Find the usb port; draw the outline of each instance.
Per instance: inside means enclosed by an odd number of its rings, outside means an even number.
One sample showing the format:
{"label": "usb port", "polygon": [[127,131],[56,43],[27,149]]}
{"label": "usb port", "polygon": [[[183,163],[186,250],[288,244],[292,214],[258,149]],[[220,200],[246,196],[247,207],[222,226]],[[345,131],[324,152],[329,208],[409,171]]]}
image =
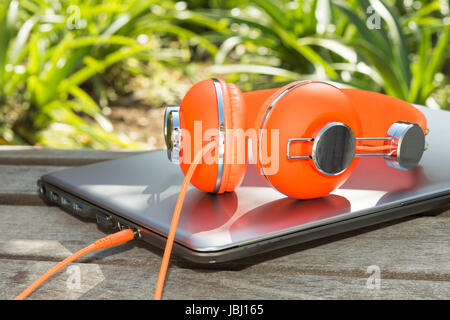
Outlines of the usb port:
{"label": "usb port", "polygon": [[59,201],[59,197],[57,193],[53,192],[50,192],[50,197],[52,201],[57,202]]}
{"label": "usb port", "polygon": [[116,225],[115,220],[113,217],[101,214],[102,213],[97,213],[96,216],[97,223],[100,227],[108,229],[116,229]]}
{"label": "usb port", "polygon": [[42,185],[41,185],[38,190],[39,193],[44,196],[46,195],[46,188]]}
{"label": "usb port", "polygon": [[61,200],[62,205],[69,206],[71,205],[71,200],[67,197],[63,197]]}
{"label": "usb port", "polygon": [[131,227],[119,221],[117,223],[117,227],[119,230],[123,230],[128,229]]}
{"label": "usb port", "polygon": [[79,203],[74,203],[73,205],[73,209],[78,212],[81,212],[83,209],[83,205]]}

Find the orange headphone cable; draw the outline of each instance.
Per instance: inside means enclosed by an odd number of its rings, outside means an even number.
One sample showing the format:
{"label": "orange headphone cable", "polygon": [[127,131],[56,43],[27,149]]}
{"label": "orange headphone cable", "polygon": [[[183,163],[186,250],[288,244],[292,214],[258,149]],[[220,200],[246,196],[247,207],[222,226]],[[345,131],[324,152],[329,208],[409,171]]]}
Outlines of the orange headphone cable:
{"label": "orange headphone cable", "polygon": [[[161,298],[166,274],[173,245],[175,234],[186,193],[191,179],[196,168],[203,156],[211,150],[217,145],[217,141],[212,141],[197,153],[183,181],[174,211],[166,245],[156,287],[154,299],[159,301]],[[126,229],[99,239],[92,244],[82,249],[60,262],[49,270],[36,280],[20,294],[13,299],[16,300],[23,300],[35,290],[43,283],[60,270],[77,259],[93,251],[102,249],[120,244],[134,239],[136,235],[134,231],[130,229]]]}
{"label": "orange headphone cable", "polygon": [[132,229],[126,229],[107,236],[96,241],[90,245],[78,251],[69,257],[60,262],[45,273],[35,281],[27,288],[24,291],[14,298],[14,300],[23,300],[44,282],[56,273],[61,269],[80,257],[85,255],[95,250],[98,250],[117,245],[134,239],[136,235]]}
{"label": "orange headphone cable", "polygon": [[218,145],[217,141],[211,141],[205,146],[195,155],[194,159],[187,172],[183,181],[180,192],[178,196],[173,215],[168,235],[164,252],[158,277],[154,296],[154,300],[160,300],[162,295],[165,280],[176,231],[180,216],[182,207],[185,197],[187,190],[195,170],[197,166],[200,162],[204,155],[205,155]]}
{"label": "orange headphone cable", "polygon": [[392,150],[397,148],[397,146],[387,145],[377,146],[373,146],[359,145],[355,148],[358,150],[367,151],[377,151]]}

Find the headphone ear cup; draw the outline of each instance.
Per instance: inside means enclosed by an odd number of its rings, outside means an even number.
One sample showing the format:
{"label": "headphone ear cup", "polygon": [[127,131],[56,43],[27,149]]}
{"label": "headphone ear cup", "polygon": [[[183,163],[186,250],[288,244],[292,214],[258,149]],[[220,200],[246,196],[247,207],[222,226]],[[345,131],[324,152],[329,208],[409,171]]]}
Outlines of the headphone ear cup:
{"label": "headphone ear cup", "polygon": [[[219,116],[217,107],[218,103],[215,86],[213,80],[205,80],[195,84],[185,95],[180,104],[179,115],[181,134],[180,167],[183,173],[186,174],[195,156],[208,142],[203,140],[204,133],[210,130],[219,130],[218,121]],[[211,155],[214,159],[208,162],[204,159],[198,164],[190,183],[202,191],[209,192],[213,192],[215,188],[218,170],[218,159],[217,150],[212,150]]]}
{"label": "headphone ear cup", "polygon": [[[185,175],[196,153],[210,141],[204,134],[211,133],[220,141],[219,137],[223,135],[224,143],[223,148],[219,147],[212,151],[207,162],[205,158],[197,167],[191,181],[194,186],[203,191],[208,192],[221,193],[234,190],[242,182],[245,172],[247,157],[245,131],[245,106],[241,91],[233,84],[228,84],[220,79],[200,81],[187,92],[180,105],[179,116],[182,133],[182,139],[180,155],[180,167]],[[219,122],[223,120],[223,126]]]}
{"label": "headphone ear cup", "polygon": [[235,190],[241,183],[245,174],[247,159],[247,141],[245,133],[246,108],[241,90],[234,84],[229,83],[231,84],[226,84],[228,93],[227,95],[229,102],[227,128],[225,151],[225,161],[223,179],[219,193]]}
{"label": "headphone ear cup", "polygon": [[[313,147],[318,139],[318,132],[327,125],[334,122],[344,124],[349,127],[355,136],[359,136],[361,131],[360,119],[346,95],[337,88],[329,84],[318,82],[295,82],[284,87],[277,91],[264,103],[256,118],[255,127],[259,130],[256,151],[257,166],[267,183],[283,194],[294,198],[303,199],[317,198],[328,194],[345,182],[350,175],[357,163],[357,158],[353,159],[349,166],[344,171],[331,174],[319,170],[312,158],[295,159],[291,157],[305,157],[312,156],[314,152]],[[292,141],[292,139],[315,139],[311,141]],[[290,148],[288,153],[288,143],[290,143]]]}

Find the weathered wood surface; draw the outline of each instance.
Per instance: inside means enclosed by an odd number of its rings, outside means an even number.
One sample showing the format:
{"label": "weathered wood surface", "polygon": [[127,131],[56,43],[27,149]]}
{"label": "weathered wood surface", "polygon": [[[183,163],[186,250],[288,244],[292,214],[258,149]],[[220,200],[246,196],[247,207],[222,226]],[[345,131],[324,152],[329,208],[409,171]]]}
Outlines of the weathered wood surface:
{"label": "weathered wood surface", "polygon": [[[199,266],[174,257],[169,271],[164,294],[165,299],[325,299],[450,299],[450,265],[449,252],[450,210],[445,211],[439,210],[360,230],[287,248],[262,255],[220,265]],[[99,154],[99,159],[104,160],[108,153],[82,150],[76,151],[48,150],[49,154],[56,153],[62,159],[60,163],[50,162],[45,166],[45,150],[27,150],[29,161],[21,160],[20,165],[14,165],[13,156],[0,148],[0,231],[0,299],[11,299],[40,275],[60,260],[104,235],[93,222],[82,220],[55,207],[47,206],[38,198],[35,188],[37,178],[43,174],[86,162],[79,161],[84,157],[91,162],[96,161],[95,153]],[[67,284],[71,274],[65,270],[61,271],[31,295],[29,299],[148,299],[152,297],[161,258],[162,251],[142,242],[134,242],[89,255],[80,259],[73,267],[81,273],[81,287],[74,288]],[[377,265],[381,272],[381,286],[380,290],[367,288],[367,267]],[[111,153],[111,159],[123,156]]]}
{"label": "weathered wood surface", "polygon": [[138,151],[110,151],[82,149],[76,150],[52,149],[41,148],[22,146],[15,146],[1,147],[0,145],[0,164],[5,165],[30,165],[75,166],[88,164],[107,160],[116,159],[142,153]]}
{"label": "weathered wood surface", "polygon": [[37,181],[42,175],[60,170],[66,169],[68,167],[56,166],[35,166],[13,165],[0,165],[0,204],[17,205],[45,205],[36,192],[37,188]]}

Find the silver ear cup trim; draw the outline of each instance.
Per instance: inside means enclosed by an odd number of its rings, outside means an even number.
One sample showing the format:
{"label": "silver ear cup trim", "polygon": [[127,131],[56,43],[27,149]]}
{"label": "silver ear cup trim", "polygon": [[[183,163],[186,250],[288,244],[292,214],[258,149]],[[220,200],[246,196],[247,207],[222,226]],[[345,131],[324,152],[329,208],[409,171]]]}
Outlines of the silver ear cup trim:
{"label": "silver ear cup trim", "polygon": [[218,142],[218,154],[217,173],[215,186],[213,192],[216,193],[220,190],[221,184],[223,177],[224,162],[225,144],[225,114],[224,105],[223,92],[220,83],[218,79],[213,79],[214,84],[216,93],[217,100],[218,122],[219,133]]}
{"label": "silver ear cup trim", "polygon": [[167,155],[169,159],[172,163],[178,164],[180,159],[179,160],[179,156],[181,145],[181,133],[179,117],[179,106],[168,106],[165,111],[164,118],[164,134],[165,142],[167,149]]}

